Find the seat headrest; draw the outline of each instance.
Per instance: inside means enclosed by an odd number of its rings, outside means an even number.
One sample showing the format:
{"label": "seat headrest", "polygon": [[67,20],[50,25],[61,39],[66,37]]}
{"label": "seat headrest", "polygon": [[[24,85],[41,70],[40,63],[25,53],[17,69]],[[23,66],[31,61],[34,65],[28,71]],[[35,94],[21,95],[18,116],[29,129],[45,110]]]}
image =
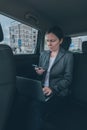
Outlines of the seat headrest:
{"label": "seat headrest", "polygon": [[70,46],[71,42],[71,37],[67,36],[66,38],[65,36],[61,45],[65,50],[68,50]]}
{"label": "seat headrest", "polygon": [[16,79],[16,73],[15,75],[16,70],[15,72],[15,67],[14,58],[12,50],[9,46],[4,44],[0,44],[0,86],[1,84],[12,83],[12,80],[14,82],[15,77]]}
{"label": "seat headrest", "polygon": [[3,39],[3,33],[2,28],[0,23],[0,43]]}
{"label": "seat headrest", "polygon": [[83,41],[85,42],[82,42],[82,51],[83,53],[87,53],[87,41]]}

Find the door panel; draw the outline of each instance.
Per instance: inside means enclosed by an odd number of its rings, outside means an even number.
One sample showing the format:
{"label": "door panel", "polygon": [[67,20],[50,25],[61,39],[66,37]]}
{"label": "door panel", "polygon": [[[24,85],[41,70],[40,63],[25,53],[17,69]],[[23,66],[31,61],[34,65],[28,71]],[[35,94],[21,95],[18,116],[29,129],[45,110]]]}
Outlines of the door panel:
{"label": "door panel", "polygon": [[16,64],[16,75],[19,76],[30,78],[31,78],[35,79],[36,77],[36,73],[33,66],[31,65],[34,64],[38,64],[39,56],[35,54],[31,54],[27,55],[14,55]]}

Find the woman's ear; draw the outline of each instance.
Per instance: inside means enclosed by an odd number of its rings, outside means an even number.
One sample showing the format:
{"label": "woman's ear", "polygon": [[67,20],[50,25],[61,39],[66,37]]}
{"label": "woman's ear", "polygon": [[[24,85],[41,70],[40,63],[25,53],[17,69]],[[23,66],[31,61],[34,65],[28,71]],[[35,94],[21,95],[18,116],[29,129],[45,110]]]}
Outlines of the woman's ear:
{"label": "woman's ear", "polygon": [[63,40],[63,38],[60,40],[60,44],[62,44]]}

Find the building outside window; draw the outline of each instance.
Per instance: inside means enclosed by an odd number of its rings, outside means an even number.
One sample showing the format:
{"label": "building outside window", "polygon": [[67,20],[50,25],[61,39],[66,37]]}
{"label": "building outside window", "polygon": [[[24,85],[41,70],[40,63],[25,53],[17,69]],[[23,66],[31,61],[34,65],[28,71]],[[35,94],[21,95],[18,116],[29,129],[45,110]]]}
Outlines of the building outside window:
{"label": "building outside window", "polygon": [[22,23],[12,19],[0,14],[0,23],[1,23],[4,35],[4,40],[0,43],[7,44],[12,48],[14,54],[33,54],[35,50],[37,42],[38,30]]}
{"label": "building outside window", "polygon": [[71,44],[69,48],[69,50],[73,52],[77,52],[81,53],[82,51],[82,43],[83,41],[87,41],[87,36],[79,36],[77,37],[73,37],[71,38],[72,40]]}

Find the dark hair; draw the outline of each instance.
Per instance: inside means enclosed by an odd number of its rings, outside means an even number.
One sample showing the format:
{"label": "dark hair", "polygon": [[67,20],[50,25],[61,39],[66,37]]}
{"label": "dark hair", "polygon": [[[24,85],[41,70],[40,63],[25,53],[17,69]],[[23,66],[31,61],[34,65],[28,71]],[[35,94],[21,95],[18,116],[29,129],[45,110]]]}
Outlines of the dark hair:
{"label": "dark hair", "polygon": [[70,36],[66,36],[68,37],[64,37],[63,41],[61,45],[65,50],[68,50],[70,46],[72,40]]}
{"label": "dark hair", "polygon": [[56,26],[49,28],[46,32],[46,34],[52,33],[57,36],[60,40],[63,38],[64,38],[64,34],[61,28],[57,26]]}

